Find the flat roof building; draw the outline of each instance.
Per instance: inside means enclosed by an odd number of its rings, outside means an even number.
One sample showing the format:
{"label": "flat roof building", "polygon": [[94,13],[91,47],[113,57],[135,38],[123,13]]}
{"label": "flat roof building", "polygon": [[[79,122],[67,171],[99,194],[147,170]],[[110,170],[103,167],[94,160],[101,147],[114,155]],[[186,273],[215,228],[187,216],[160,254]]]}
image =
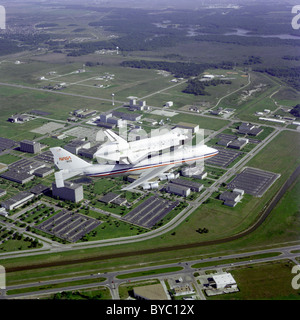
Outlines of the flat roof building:
{"label": "flat roof building", "polygon": [[13,210],[25,204],[33,198],[34,198],[34,194],[24,191],[23,191],[7,200],[2,202],[1,205],[3,207],[7,210]]}
{"label": "flat roof building", "polygon": [[239,189],[235,189],[232,191],[226,191],[222,193],[219,197],[219,199],[224,201],[224,205],[231,206],[229,207],[234,207],[242,198],[244,194],[244,190]]}
{"label": "flat roof building", "polygon": [[89,149],[91,146],[90,142],[86,141],[78,140],[73,140],[73,141],[64,146],[64,149],[76,155],[77,155],[80,149]]}
{"label": "flat roof building", "polygon": [[55,169],[48,167],[45,166],[45,167],[37,169],[38,170],[35,170],[33,174],[36,176],[43,178],[53,173]]}
{"label": "flat roof building", "polygon": [[7,190],[0,189],[0,197],[4,196],[4,194],[5,196],[7,192],[5,191]]}
{"label": "flat roof building", "polygon": [[76,184],[72,182],[68,181],[64,181],[64,187],[58,188],[57,189],[56,182],[52,183],[52,194],[54,197],[58,197],[64,200],[69,200],[76,203],[81,201],[84,197],[83,196],[83,189],[82,185]]}
{"label": "flat roof building", "polygon": [[200,192],[202,190],[203,186],[202,184],[194,181],[183,179],[175,179],[170,181],[173,185],[174,184],[187,187],[191,189],[191,191],[196,192]]}
{"label": "flat roof building", "polygon": [[20,151],[27,152],[27,153],[31,153],[35,154],[40,152],[41,150],[41,146],[39,142],[32,141],[28,140],[24,140],[20,142]]}
{"label": "flat roof building", "polygon": [[48,187],[44,185],[40,184],[39,184],[35,186],[30,189],[29,191],[35,195],[38,195],[46,193],[48,191],[50,191],[50,187]]}
{"label": "flat roof building", "polygon": [[102,202],[106,204],[112,203],[113,204],[120,205],[125,205],[127,202],[128,201],[119,194],[113,193],[114,192],[109,192],[98,200],[98,201]]}
{"label": "flat roof building", "polygon": [[186,197],[190,195],[191,191],[191,189],[190,188],[185,186],[172,183],[169,183],[166,187],[166,192]]}
{"label": "flat roof building", "polygon": [[248,144],[249,140],[248,139],[244,139],[241,138],[234,140],[230,142],[229,141],[228,148],[231,148],[241,150],[244,146]]}
{"label": "flat roof building", "polygon": [[263,129],[250,123],[242,123],[238,128],[238,133],[252,135],[252,136],[256,136],[260,134],[263,130]]}
{"label": "flat roof building", "polygon": [[1,177],[8,180],[22,184],[26,183],[34,179],[34,175],[30,173],[22,171],[12,170],[8,170],[0,175],[0,177]]}
{"label": "flat roof building", "polygon": [[212,278],[214,282],[217,289],[230,288],[237,288],[237,284],[235,280],[231,274],[229,273],[224,273],[220,274],[216,274],[212,276]]}
{"label": "flat roof building", "polygon": [[124,120],[133,121],[137,121],[141,120],[142,116],[141,114],[133,113],[128,113],[117,111],[113,111],[112,115],[115,117],[120,118]]}
{"label": "flat roof building", "polygon": [[178,128],[187,129],[192,130],[192,133],[195,133],[199,131],[199,125],[190,123],[183,122],[179,122],[176,126]]}

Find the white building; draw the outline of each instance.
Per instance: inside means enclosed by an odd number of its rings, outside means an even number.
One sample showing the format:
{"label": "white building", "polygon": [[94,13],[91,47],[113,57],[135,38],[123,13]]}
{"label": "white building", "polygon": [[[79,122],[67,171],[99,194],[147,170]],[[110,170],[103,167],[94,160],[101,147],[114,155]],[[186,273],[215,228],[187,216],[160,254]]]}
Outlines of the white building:
{"label": "white building", "polygon": [[229,273],[225,273],[221,274],[216,274],[212,277],[217,289],[232,288],[237,288],[237,284],[235,280],[231,274]]}
{"label": "white building", "polygon": [[163,105],[168,108],[168,107],[172,107],[173,105],[173,101],[169,101],[165,103],[167,104]]}

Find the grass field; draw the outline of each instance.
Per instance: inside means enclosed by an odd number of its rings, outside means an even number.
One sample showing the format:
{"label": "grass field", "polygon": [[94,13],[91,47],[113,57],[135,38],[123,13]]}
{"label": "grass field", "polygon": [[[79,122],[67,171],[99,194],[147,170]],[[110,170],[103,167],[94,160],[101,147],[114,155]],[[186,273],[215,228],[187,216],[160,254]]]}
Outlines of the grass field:
{"label": "grass field", "polygon": [[229,271],[233,276],[237,283],[240,291],[236,293],[225,294],[206,298],[209,300],[284,300],[300,300],[300,290],[296,290],[292,288],[291,282],[294,275],[290,272],[294,264],[290,261],[279,261],[277,262],[251,265],[234,269]]}

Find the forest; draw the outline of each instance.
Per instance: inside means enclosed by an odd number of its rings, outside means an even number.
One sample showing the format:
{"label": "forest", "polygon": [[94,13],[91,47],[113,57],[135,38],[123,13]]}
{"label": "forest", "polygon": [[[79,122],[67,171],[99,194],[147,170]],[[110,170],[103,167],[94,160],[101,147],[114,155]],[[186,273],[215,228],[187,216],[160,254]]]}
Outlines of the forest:
{"label": "forest", "polygon": [[228,61],[225,61],[221,63],[202,63],[202,64],[183,62],[174,62],[160,61],[138,60],[133,60],[131,61],[123,61],[120,65],[124,67],[137,68],[149,69],[164,70],[172,73],[175,77],[180,78],[187,78],[197,76],[202,73],[209,68],[213,68],[232,69],[236,63]]}

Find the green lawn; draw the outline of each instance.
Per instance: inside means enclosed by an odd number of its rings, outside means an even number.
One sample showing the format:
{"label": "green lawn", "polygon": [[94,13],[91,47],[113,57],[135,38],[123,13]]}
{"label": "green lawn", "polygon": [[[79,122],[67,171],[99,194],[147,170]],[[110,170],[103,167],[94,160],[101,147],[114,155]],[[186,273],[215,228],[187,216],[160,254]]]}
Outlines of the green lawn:
{"label": "green lawn", "polygon": [[227,300],[300,300],[300,290],[296,290],[292,288],[291,283],[292,279],[295,275],[290,272],[294,264],[290,261],[279,261],[277,262],[251,265],[234,269],[229,271],[233,276],[236,281],[240,291],[236,293],[225,294],[206,298],[209,300],[220,300],[218,299]]}

